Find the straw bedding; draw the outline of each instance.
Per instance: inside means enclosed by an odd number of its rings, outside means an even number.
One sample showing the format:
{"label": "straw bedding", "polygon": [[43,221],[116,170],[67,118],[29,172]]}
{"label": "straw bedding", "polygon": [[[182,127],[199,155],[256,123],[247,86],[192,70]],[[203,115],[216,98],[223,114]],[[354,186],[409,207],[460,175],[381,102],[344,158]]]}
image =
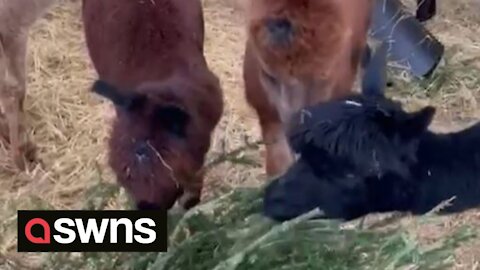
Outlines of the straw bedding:
{"label": "straw bedding", "polygon": [[[10,164],[7,145],[0,145],[0,269],[20,269],[29,266],[40,266],[45,269],[45,262],[54,259],[68,269],[74,269],[75,260],[54,256],[46,258],[37,254],[16,254],[16,209],[128,208],[128,197],[116,186],[111,172],[106,164],[106,140],[112,111],[108,103],[89,93],[88,89],[95,76],[86,53],[80,17],[80,0],[61,0],[31,31],[28,60],[28,89],[26,104],[28,135],[38,148],[38,160],[27,172],[17,173]],[[435,122],[435,129],[450,130],[463,127],[478,118],[478,100],[480,88],[480,28],[479,3],[474,0],[440,1],[439,14],[428,26],[447,48],[446,62],[433,79],[425,82],[417,82],[402,73],[395,73],[395,86],[390,93],[413,109],[430,103],[440,109]],[[241,14],[233,2],[218,0],[204,0],[207,36],[206,51],[209,64],[220,78],[225,94],[226,107],[223,118],[215,133],[210,155],[211,159],[259,138],[259,130],[254,114],[245,103],[241,73],[243,46],[245,36]],[[216,199],[227,190],[246,186],[257,187],[265,182],[261,166],[261,148],[238,153],[230,162],[218,164],[208,174],[204,199]],[[394,223],[399,226],[407,222],[408,231],[421,243],[427,244],[451,234],[464,224],[480,225],[479,211],[470,212],[437,220],[437,222],[424,224],[408,216]],[[477,269],[480,258],[480,242],[475,240],[461,246],[455,253],[453,269]],[[208,261],[212,266],[231,257],[236,251],[245,249],[253,236],[238,236],[216,240],[225,241],[218,250],[224,253],[203,255],[218,261]],[[252,226],[261,231],[248,231],[257,238],[268,233],[272,225],[256,219],[250,223],[244,220],[231,224],[239,233],[241,228]],[[362,238],[364,231],[338,232],[334,224],[318,226],[341,238],[356,234],[350,244]],[[216,224],[218,219],[206,216],[202,235],[207,235],[215,225],[228,236],[231,227]],[[244,261],[235,269],[246,269],[252,250],[258,253],[257,259],[268,255],[270,251],[261,250],[263,245],[273,238],[248,251]],[[373,247],[381,246],[387,238],[378,233],[365,232]],[[325,254],[346,256],[342,251],[328,251],[312,242],[312,255]],[[136,263],[160,261],[155,253],[143,258],[135,258]],[[296,230],[288,229],[284,241],[295,241],[287,235],[297,234]],[[329,262],[333,269],[345,269],[340,262]],[[187,242],[177,241],[177,249],[188,248]],[[232,203],[238,207],[249,207],[240,199]],[[163,269],[188,269],[172,266],[172,259]],[[94,260],[97,269],[112,269]],[[299,257],[287,257],[293,260],[308,262],[300,253]],[[298,233],[302,237],[311,236],[311,230]],[[256,188],[242,194],[258,195]],[[322,258],[317,256],[313,263],[325,263]],[[404,256],[414,256],[414,248]],[[310,227],[309,223],[302,223],[301,228]],[[367,258],[376,254],[365,251]],[[406,242],[399,242],[400,251]],[[172,252],[172,256],[179,256],[180,252]],[[216,218],[228,220],[227,215]],[[284,269],[313,269],[300,267]],[[244,219],[253,213],[245,213]],[[415,1],[404,1],[411,5]],[[234,246],[231,241],[240,243]],[[326,238],[324,244],[330,243]]]}

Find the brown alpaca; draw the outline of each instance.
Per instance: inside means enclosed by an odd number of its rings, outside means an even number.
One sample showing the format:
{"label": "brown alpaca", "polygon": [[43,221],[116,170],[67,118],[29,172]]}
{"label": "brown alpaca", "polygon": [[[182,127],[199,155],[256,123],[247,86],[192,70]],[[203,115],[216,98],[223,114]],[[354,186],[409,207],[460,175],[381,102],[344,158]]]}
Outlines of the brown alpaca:
{"label": "brown alpaca", "polygon": [[186,210],[199,202],[203,183],[202,168],[206,154],[210,146],[211,134],[219,121],[223,110],[223,98],[218,78],[210,71],[204,56],[204,26],[201,2],[197,0],[83,0],[83,18],[88,51],[100,79],[93,85],[93,91],[111,100],[116,107],[116,114],[109,140],[109,162],[116,175],[119,182],[130,193],[139,209],[170,209],[180,196],[179,202]]}
{"label": "brown alpaca", "polygon": [[292,113],[306,106],[321,102],[343,97],[351,93],[361,59],[365,48],[373,0],[245,0],[249,2],[246,6],[248,37],[244,60],[244,77],[247,101],[255,110],[259,118],[263,139],[266,145],[266,172],[270,178],[284,173],[294,160],[285,136]]}
{"label": "brown alpaca", "polygon": [[0,0],[0,100],[1,104],[0,121],[0,136],[6,141],[10,142],[10,148],[12,160],[20,170],[24,170],[26,165],[24,157],[32,150],[25,147],[30,146],[27,141],[22,139],[24,135],[23,126],[23,104],[26,92],[26,53],[29,30],[39,17],[40,17],[51,7],[55,0]]}

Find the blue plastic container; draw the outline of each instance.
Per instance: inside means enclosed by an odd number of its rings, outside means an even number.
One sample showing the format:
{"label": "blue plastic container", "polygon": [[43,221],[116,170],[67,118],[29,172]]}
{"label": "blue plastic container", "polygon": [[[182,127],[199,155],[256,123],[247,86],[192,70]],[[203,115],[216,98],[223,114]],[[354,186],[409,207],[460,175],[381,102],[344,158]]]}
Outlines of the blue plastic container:
{"label": "blue plastic container", "polygon": [[369,35],[382,42],[388,42],[388,48],[389,60],[394,62],[403,69],[409,70],[414,76],[421,77],[428,77],[434,71],[441,59],[444,53],[444,46],[418,21],[414,15],[409,13],[403,4],[398,0],[376,0]]}

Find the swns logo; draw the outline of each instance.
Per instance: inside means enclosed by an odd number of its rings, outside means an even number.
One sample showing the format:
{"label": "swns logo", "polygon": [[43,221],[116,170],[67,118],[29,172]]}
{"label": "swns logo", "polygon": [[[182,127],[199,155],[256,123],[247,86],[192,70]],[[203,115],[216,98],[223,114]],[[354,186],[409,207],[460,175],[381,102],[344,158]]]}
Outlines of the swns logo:
{"label": "swns logo", "polygon": [[140,211],[28,211],[18,210],[18,252],[112,252],[116,251],[141,252],[167,252],[167,213],[163,211],[144,210]]}

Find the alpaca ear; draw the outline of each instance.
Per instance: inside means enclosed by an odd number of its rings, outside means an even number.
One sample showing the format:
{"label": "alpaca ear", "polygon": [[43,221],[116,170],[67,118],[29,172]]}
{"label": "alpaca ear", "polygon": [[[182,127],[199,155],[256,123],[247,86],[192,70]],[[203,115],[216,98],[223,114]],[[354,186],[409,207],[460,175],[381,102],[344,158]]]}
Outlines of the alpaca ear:
{"label": "alpaca ear", "polygon": [[186,137],[186,129],[189,122],[191,118],[187,111],[179,106],[175,105],[160,105],[155,108],[154,121],[156,122],[165,129],[169,132],[177,136],[182,138]]}
{"label": "alpaca ear", "polygon": [[133,110],[143,106],[146,100],[146,96],[136,93],[127,94],[119,92],[119,89],[103,80],[96,80],[92,87],[93,92],[108,99],[116,106],[124,109],[128,111],[132,111]]}
{"label": "alpaca ear", "polygon": [[427,106],[420,110],[409,114],[409,117],[403,122],[402,127],[401,133],[403,137],[407,139],[411,139],[419,136],[427,130],[434,118],[436,111],[435,107],[431,106]]}

